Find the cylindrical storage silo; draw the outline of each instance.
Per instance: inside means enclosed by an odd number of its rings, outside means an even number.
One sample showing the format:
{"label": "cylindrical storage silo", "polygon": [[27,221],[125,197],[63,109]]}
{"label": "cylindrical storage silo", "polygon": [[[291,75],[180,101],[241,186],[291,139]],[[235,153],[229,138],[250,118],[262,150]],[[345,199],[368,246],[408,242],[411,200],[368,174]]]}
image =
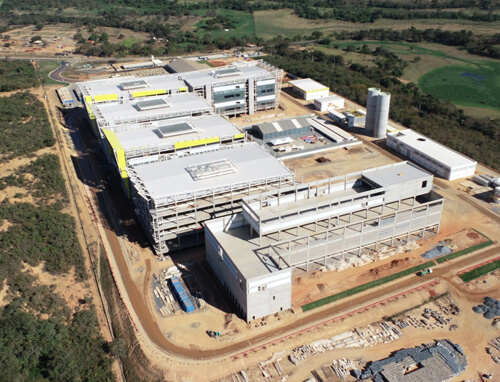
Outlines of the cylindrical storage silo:
{"label": "cylindrical storage silo", "polygon": [[500,186],[494,189],[492,195],[492,202],[496,204],[500,204]]}
{"label": "cylindrical storage silo", "polygon": [[380,92],[378,96],[376,97],[377,101],[377,105],[374,126],[374,138],[385,138],[387,133],[387,128],[389,113],[390,101],[390,97],[391,97],[390,93],[384,92]]}
{"label": "cylindrical storage silo", "polygon": [[367,101],[366,106],[366,110],[367,112],[365,122],[365,129],[367,133],[371,135],[374,130],[375,119],[376,115],[377,103],[377,99],[380,92],[379,88],[372,87],[368,89]]}

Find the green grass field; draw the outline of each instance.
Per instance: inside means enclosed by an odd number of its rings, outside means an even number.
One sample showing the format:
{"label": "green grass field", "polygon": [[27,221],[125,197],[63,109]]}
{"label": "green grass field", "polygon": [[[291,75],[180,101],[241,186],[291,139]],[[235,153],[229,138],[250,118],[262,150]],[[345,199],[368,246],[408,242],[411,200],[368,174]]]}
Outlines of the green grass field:
{"label": "green grass field", "polygon": [[124,38],[126,39],[121,40],[119,44],[126,47],[127,48],[131,48],[134,44],[139,43],[139,44],[142,43],[142,40],[138,38],[131,36],[129,37]]}
{"label": "green grass field", "polygon": [[448,100],[453,103],[465,106],[489,108],[500,110],[500,62],[484,62],[479,63],[462,65],[454,65],[437,68],[423,75],[419,80],[419,86],[425,91],[439,98]]}
{"label": "green grass field", "polygon": [[319,307],[362,292],[375,287],[414,273],[424,269],[429,268],[435,265],[434,261],[430,261],[425,263],[391,275],[353,288],[334,295],[329,296],[313,302],[301,306],[302,310],[305,312]]}
{"label": "green grass field", "polygon": [[[416,83],[425,91],[438,97],[467,108],[467,112],[480,117],[488,116],[492,118],[500,118],[500,63],[496,60],[477,57],[457,48],[428,43],[413,44],[404,42],[378,41],[334,41],[329,47],[320,46],[316,48],[328,54],[338,54],[343,55],[346,61],[366,65],[372,65],[375,57],[354,52],[347,52],[343,50],[349,46],[354,46],[361,48],[365,43],[371,50],[382,47],[396,54],[407,61],[408,65],[401,77],[402,80]],[[419,56],[418,62],[414,59]]]}
{"label": "green grass field", "polygon": [[[216,31],[206,30],[202,28],[205,24],[206,17],[194,25],[199,28],[198,33],[202,35],[208,34],[214,37],[226,37],[224,38],[236,37],[240,38],[244,36],[252,36],[256,34],[255,24],[253,15],[249,13],[230,10],[222,9],[216,9],[216,15],[226,16],[231,18],[240,20],[235,28],[229,29],[228,33],[224,29]],[[191,13],[203,16],[206,14],[207,10],[196,10]]]}
{"label": "green grass field", "polygon": [[460,277],[464,282],[468,282],[484,275],[492,272],[498,269],[500,269],[500,260],[496,260],[496,261],[490,263],[472,270],[461,275],[460,276]]}

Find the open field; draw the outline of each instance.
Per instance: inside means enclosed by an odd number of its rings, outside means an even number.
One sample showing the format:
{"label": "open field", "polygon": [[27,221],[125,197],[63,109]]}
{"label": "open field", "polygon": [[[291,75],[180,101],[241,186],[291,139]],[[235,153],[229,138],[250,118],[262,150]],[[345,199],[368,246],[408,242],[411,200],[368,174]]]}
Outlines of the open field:
{"label": "open field", "polygon": [[236,21],[237,19],[238,21],[235,28],[231,28],[226,32],[222,26],[220,30],[209,30],[205,29],[206,24],[205,21],[213,17],[205,17],[207,10],[199,10],[193,11],[193,14],[204,17],[201,20],[196,22],[193,26],[197,29],[199,34],[203,35],[207,34],[213,37],[223,37],[227,38],[234,37],[240,38],[244,36],[253,36],[256,32],[254,20],[254,16],[249,13],[223,9],[217,9],[214,13],[218,16],[224,16]]}
{"label": "open field", "polygon": [[458,105],[466,107],[466,112],[474,116],[481,117],[488,116],[492,118],[500,117],[500,63],[494,59],[479,57],[454,47],[430,43],[420,43],[416,44],[403,42],[379,41],[335,41],[330,47],[318,46],[313,47],[329,54],[342,55],[347,63],[357,63],[368,66],[373,65],[376,57],[371,55],[344,51],[349,46],[360,48],[365,44],[373,51],[378,47],[382,47],[397,55],[408,63],[400,79],[406,82],[412,82],[419,85],[423,90],[440,98],[448,100]]}
{"label": "open field", "polygon": [[456,65],[437,68],[423,75],[419,81],[419,85],[423,90],[440,98],[448,100],[456,104],[466,106],[490,108],[500,110],[500,63],[484,62],[480,64]]}
{"label": "open field", "polygon": [[280,10],[258,11],[254,13],[256,31],[258,36],[266,39],[275,37],[279,34],[290,37],[296,35],[309,35],[316,30],[323,32],[325,35],[332,32],[351,31],[357,31],[361,29],[368,29],[387,28],[395,30],[402,30],[407,29],[413,26],[417,29],[439,28],[452,31],[459,31],[463,29],[470,30],[478,34],[494,34],[500,26],[500,23],[496,23],[476,22],[464,20],[458,20],[436,19],[408,20],[396,20],[380,19],[372,23],[362,24],[336,20],[313,20],[303,19],[294,14],[294,11],[289,9]]}

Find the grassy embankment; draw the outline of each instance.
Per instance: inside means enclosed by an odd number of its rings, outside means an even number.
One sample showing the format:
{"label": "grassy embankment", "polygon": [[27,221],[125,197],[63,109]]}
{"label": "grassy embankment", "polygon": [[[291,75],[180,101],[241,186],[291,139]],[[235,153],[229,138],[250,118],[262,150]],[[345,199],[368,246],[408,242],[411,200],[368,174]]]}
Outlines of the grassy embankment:
{"label": "grassy embankment", "polygon": [[434,261],[430,261],[394,274],[385,277],[347,290],[334,295],[329,296],[321,299],[301,306],[302,310],[305,312],[319,307],[342,299],[362,292],[395,280],[403,277],[417,272],[424,269],[429,268],[435,265]]}

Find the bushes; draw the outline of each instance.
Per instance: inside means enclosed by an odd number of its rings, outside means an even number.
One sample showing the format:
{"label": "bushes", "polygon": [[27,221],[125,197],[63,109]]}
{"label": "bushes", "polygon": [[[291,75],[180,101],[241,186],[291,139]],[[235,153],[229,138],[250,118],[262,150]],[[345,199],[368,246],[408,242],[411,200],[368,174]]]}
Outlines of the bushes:
{"label": "bushes", "polygon": [[76,235],[74,220],[72,216],[62,213],[49,206],[36,207],[28,203],[18,203],[14,204],[4,201],[0,206],[0,219],[6,219],[12,224],[7,231],[0,232],[0,274],[0,281],[19,272],[22,260],[34,266],[45,260],[45,269],[52,273],[60,274],[69,271],[72,266],[76,267],[76,273],[80,279],[86,278],[83,255]]}
{"label": "bushes", "polygon": [[37,86],[38,82],[36,72],[31,62],[27,61],[15,60],[16,61],[0,60],[0,92],[6,92],[21,89],[26,89]]}
{"label": "bushes", "polygon": [[27,93],[14,94],[9,97],[0,97],[0,131],[0,160],[7,160],[17,157],[31,154],[40,149],[45,147],[49,147],[55,144],[55,140],[48,119],[46,111],[42,103],[36,99],[34,95]]}

